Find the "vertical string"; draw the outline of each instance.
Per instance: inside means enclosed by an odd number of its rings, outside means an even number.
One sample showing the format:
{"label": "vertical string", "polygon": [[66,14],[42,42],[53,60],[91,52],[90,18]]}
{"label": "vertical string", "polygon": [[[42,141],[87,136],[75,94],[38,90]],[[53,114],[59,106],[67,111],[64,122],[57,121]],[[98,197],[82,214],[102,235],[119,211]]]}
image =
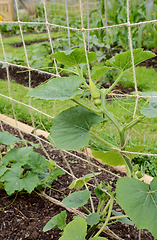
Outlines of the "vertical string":
{"label": "vertical string", "polygon": [[[105,16],[105,25],[107,26],[107,7],[106,0],[104,0]],[[108,30],[106,27],[106,40],[108,46],[109,44],[108,31]],[[109,49],[107,48],[108,53],[109,51]]]}
{"label": "vertical string", "polygon": [[[89,0],[87,0],[87,27],[89,30]],[[88,31],[88,46],[87,44],[88,48],[88,53],[89,51],[89,41],[90,35],[90,31]]]}
{"label": "vertical string", "polygon": [[68,37],[69,49],[71,49],[70,35],[69,22],[68,8],[67,4],[67,0],[65,0],[66,14],[66,18],[68,30]]}
{"label": "vertical string", "polygon": [[[0,37],[2,48],[3,53],[5,61],[6,67],[7,78],[8,84],[8,90],[11,104],[14,117],[16,126],[17,127],[17,120],[15,111],[13,103],[11,96],[10,80],[9,71],[8,63],[6,57],[4,46],[2,38],[2,35],[0,31]],[[27,146],[27,144],[23,137],[23,136],[20,130],[17,128],[19,133],[21,137],[21,138],[26,146]]]}
{"label": "vertical string", "polygon": [[135,88],[136,96],[136,100],[134,112],[133,117],[137,116],[136,115],[137,108],[138,102],[139,97],[138,92],[136,77],[135,68],[134,62],[133,49],[132,43],[131,32],[130,22],[129,15],[129,0],[127,0],[127,18],[128,34],[128,38],[130,47],[131,57],[132,63],[133,73]]}
{"label": "vertical string", "polygon": [[[50,43],[50,45],[52,53],[54,53],[54,51],[52,41],[50,32],[48,19],[47,15],[46,4],[46,0],[43,0],[44,9],[46,24],[47,30]],[[60,77],[59,73],[58,72],[57,63],[56,65],[56,61],[54,58],[54,63],[55,67],[56,75]]]}
{"label": "vertical string", "polygon": [[88,71],[89,79],[91,79],[91,76],[89,62],[87,52],[86,42],[85,38],[85,34],[83,20],[82,4],[81,0],[79,0],[80,6],[81,21],[81,25],[82,29],[81,28],[82,32],[83,39],[84,45],[84,47],[86,58]]}

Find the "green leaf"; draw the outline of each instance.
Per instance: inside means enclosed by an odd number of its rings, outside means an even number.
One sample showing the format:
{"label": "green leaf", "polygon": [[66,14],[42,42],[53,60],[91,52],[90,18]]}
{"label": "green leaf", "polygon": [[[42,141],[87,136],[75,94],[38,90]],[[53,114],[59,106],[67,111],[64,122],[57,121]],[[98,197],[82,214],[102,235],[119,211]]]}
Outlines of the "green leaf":
{"label": "green leaf", "polygon": [[60,240],[85,240],[86,233],[87,229],[87,223],[83,218],[79,217],[76,218],[67,225],[64,230],[63,234],[61,238],[58,239]]}
{"label": "green leaf", "polygon": [[157,117],[157,105],[156,105],[151,102],[150,104],[146,105],[143,106],[140,111],[141,113],[142,114],[147,117],[150,118]]}
{"label": "green leaf", "polygon": [[[131,68],[132,68],[131,52],[129,51],[127,51],[127,52],[119,54],[106,61],[106,64],[111,66],[122,71],[125,71]],[[156,56],[155,54],[150,51],[143,51],[143,49],[139,48],[140,49],[135,49],[133,50],[134,62],[135,66],[140,63],[148,59]]]}
{"label": "green leaf", "polygon": [[117,181],[116,194],[117,203],[123,208],[125,212],[128,216],[131,219],[138,229],[146,229],[151,232],[155,239],[156,238],[157,238],[157,206],[157,180],[156,176],[151,182],[150,185],[150,189],[149,191],[149,186],[145,183],[133,178],[124,177],[126,178],[122,178]]}
{"label": "green leaf", "polygon": [[58,149],[71,150],[76,150],[85,146],[88,144],[90,137],[89,129],[94,125],[99,123],[104,120],[103,118],[96,114],[80,106],[76,106],[78,107],[73,107],[67,110],[62,112],[57,116],[53,119],[53,123],[51,129],[50,128],[50,133],[49,140],[55,142],[55,143]]}
{"label": "green leaf", "polygon": [[46,158],[38,153],[34,152],[31,152],[29,155],[29,160],[27,160],[27,164],[29,165],[31,170],[37,173],[47,172],[46,171],[48,170],[48,166],[46,162]]}
{"label": "green leaf", "polygon": [[98,158],[102,160],[102,162],[107,163],[107,164],[115,166],[122,165],[124,164],[124,161],[122,155],[116,150],[112,150],[107,152],[98,151],[92,152],[92,154],[94,158]]}
{"label": "green leaf", "polygon": [[[82,63],[87,63],[85,52],[84,48],[82,47],[80,48],[75,48],[74,50],[66,52],[61,52],[59,51],[51,55],[52,56],[59,62],[62,64],[70,67],[78,65]],[[96,60],[97,59],[96,57],[96,53],[92,52],[91,53],[87,53],[89,62],[92,62]]]}
{"label": "green leaf", "polygon": [[[93,173],[89,174],[87,174],[84,176],[80,178],[75,180],[70,184],[69,189],[71,189],[76,188],[74,189],[78,190],[83,187],[85,183],[86,183],[93,177]],[[99,175],[101,173],[95,173],[95,176]]]}
{"label": "green leaf", "polygon": [[[115,219],[119,222],[121,222],[128,225],[134,225],[132,221],[131,221],[127,218],[121,218],[119,219]],[[116,216],[122,216],[125,215],[120,212],[117,212],[114,210],[112,210],[112,213]]]}
{"label": "green leaf", "polygon": [[100,219],[100,217],[98,213],[91,213],[91,215],[90,213],[86,219],[88,225],[91,225],[99,223]]}
{"label": "green leaf", "polygon": [[4,167],[6,166],[0,165],[0,177],[6,172],[8,168]]}
{"label": "green leaf", "polygon": [[44,226],[43,231],[44,232],[45,232],[57,227],[58,228],[61,230],[63,230],[65,228],[66,224],[66,219],[67,215],[65,210],[55,216],[51,218],[51,220]]}
{"label": "green leaf", "polygon": [[23,147],[25,148],[14,149],[10,150],[2,159],[2,161],[4,165],[8,165],[9,162],[13,162],[17,163],[18,166],[22,166],[26,164],[26,163],[29,158],[29,155],[32,151],[33,153],[33,148],[31,147]]}
{"label": "green leaf", "polygon": [[23,189],[30,193],[31,193],[38,184],[40,184],[40,182],[36,174],[31,172],[27,172],[23,177],[24,178],[21,178],[22,176],[23,169],[19,167],[15,167],[17,168],[9,168],[4,174],[1,178],[1,181],[5,181],[4,182],[5,189],[8,195],[10,195],[16,191],[20,191]]}
{"label": "green leaf", "polygon": [[27,96],[33,97],[37,99],[54,100],[58,100],[62,101],[73,98],[75,96],[79,94],[82,94],[83,91],[79,89],[78,88],[80,84],[84,82],[84,79],[78,76],[72,76],[70,77],[63,77],[50,79],[49,81],[35,88],[28,93]]}
{"label": "green leaf", "polygon": [[35,189],[33,188],[37,187],[40,183],[38,176],[37,177],[36,173],[33,173],[29,171],[27,171],[27,172],[23,177],[21,180],[22,180],[22,185],[23,189],[27,191],[29,193],[30,193]]}
{"label": "green leaf", "polygon": [[[147,147],[145,146],[141,146],[143,145],[140,146],[130,147],[126,149],[126,151],[131,152],[139,152],[145,148]],[[132,159],[138,156],[138,154],[135,154],[127,153],[127,156],[131,159]]]}
{"label": "green leaf", "polygon": [[113,68],[104,66],[95,70],[91,77],[93,80],[97,81],[107,72],[111,69]]}
{"label": "green leaf", "polygon": [[0,132],[0,144],[11,145],[16,143],[22,140],[20,140],[20,139],[12,135],[8,132],[6,131],[2,131],[4,132]]}
{"label": "green leaf", "polygon": [[62,203],[67,207],[72,208],[77,208],[85,205],[87,202],[89,198],[91,193],[89,192],[91,191],[85,190],[82,191],[74,192],[64,199],[63,199]]}

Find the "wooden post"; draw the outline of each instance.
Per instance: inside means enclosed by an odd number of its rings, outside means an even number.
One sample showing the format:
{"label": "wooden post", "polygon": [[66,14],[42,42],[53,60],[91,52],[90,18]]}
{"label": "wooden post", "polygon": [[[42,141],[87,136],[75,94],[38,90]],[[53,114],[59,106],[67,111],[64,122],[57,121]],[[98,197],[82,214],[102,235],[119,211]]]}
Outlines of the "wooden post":
{"label": "wooden post", "polygon": [[0,0],[0,16],[2,16],[2,21],[13,21],[14,19],[14,13],[13,0]]}

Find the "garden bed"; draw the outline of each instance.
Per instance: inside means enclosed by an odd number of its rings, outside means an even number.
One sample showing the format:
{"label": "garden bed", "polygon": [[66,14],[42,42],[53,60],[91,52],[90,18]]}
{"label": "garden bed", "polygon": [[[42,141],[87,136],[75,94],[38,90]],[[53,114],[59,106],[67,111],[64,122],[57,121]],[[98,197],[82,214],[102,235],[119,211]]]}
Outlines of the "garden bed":
{"label": "garden bed", "polygon": [[[51,202],[43,197],[38,196],[37,193],[28,194],[25,192],[18,193],[17,196],[15,194],[9,197],[6,194],[3,190],[0,191],[1,199],[0,203],[1,215],[1,230],[0,237],[3,239],[11,239],[9,240],[18,239],[57,239],[61,238],[59,234],[60,230],[56,229],[51,230],[45,233],[42,230],[45,225],[51,218],[53,216],[59,213],[65,209]],[[64,193],[67,197],[70,191],[68,187],[72,181],[72,177],[66,173],[65,175],[59,176],[57,181],[53,182],[52,189],[47,189],[45,192],[48,196],[56,199],[61,202],[64,197]],[[64,154],[71,167],[73,171],[75,176],[79,178],[90,172],[90,168],[88,164],[77,157],[77,156],[84,158],[84,156],[75,152],[70,153],[77,155],[76,157],[67,153]],[[139,239],[139,231],[133,226],[128,226],[122,223],[116,223],[110,226],[111,231],[115,232],[120,238],[119,239]],[[107,166],[103,166],[106,171],[101,170],[102,174],[97,176],[99,181],[103,181],[105,184],[112,183],[112,187],[115,188],[117,179],[119,179],[113,174],[117,174],[119,176],[124,176],[124,174],[112,168]],[[44,147],[52,159],[56,161],[57,164],[67,170],[67,166],[62,157],[60,151],[56,150],[54,147],[43,141]],[[20,138],[18,130],[9,126],[10,125],[3,124],[4,131],[9,131],[13,135]],[[152,240],[155,238],[146,230],[141,230],[141,239],[148,239]],[[37,143],[39,142],[32,136],[24,133],[24,138],[28,140]],[[94,171],[100,171],[99,168],[103,165],[99,165],[94,159],[91,159],[93,163],[97,165],[98,169],[94,167]],[[67,211],[68,217],[68,221],[72,220],[74,214]],[[121,209],[118,204],[114,203],[114,210],[121,211]],[[107,237],[111,240],[118,238],[115,237],[111,237],[106,234],[101,235]],[[45,155],[41,148],[34,151],[36,151],[43,155]],[[91,180],[90,183],[95,184],[94,180]],[[95,201],[93,205],[97,206],[97,201]],[[82,208],[78,210],[83,211]],[[111,171],[111,173],[107,172]],[[93,190],[91,189],[93,194]]]}

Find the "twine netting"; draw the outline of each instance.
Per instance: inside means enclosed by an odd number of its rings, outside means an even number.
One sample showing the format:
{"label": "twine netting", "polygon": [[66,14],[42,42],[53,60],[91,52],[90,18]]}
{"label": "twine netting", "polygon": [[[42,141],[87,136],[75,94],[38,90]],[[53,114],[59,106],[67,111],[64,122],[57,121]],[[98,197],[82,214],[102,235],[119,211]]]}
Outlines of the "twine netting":
{"label": "twine netting", "polygon": [[[15,107],[15,104],[23,105],[28,111],[31,117],[31,124],[34,129],[34,133],[30,133],[37,138],[40,144],[48,159],[50,159],[50,157],[43,145],[43,142],[47,142],[47,144],[51,144],[49,142],[37,136],[36,131],[36,125],[34,119],[35,114],[38,113],[45,116],[50,119],[54,118],[55,112],[54,108],[53,114],[48,114],[43,112],[37,108],[33,107],[32,100],[33,99],[29,99],[29,104],[23,103],[12,97],[12,91],[10,86],[11,80],[9,71],[10,67],[18,67],[22,71],[24,70],[28,72],[29,76],[28,87],[30,91],[32,88],[32,83],[33,79],[32,74],[34,71],[39,74],[39,79],[41,75],[45,74],[50,77],[60,77],[60,70],[54,58],[54,72],[49,72],[44,70],[31,67],[30,60],[29,61],[27,46],[25,40],[25,33],[23,29],[26,24],[40,26],[44,26],[44,31],[46,32],[49,42],[49,46],[51,50],[51,54],[55,52],[54,41],[51,37],[51,32],[56,31],[65,31],[68,38],[67,44],[70,50],[72,46],[71,42],[74,35],[80,39],[85,51],[87,62],[88,77],[91,78],[91,73],[90,66],[88,60],[87,53],[90,49],[89,44],[90,34],[94,31],[106,30],[106,44],[108,44],[108,34],[110,29],[119,28],[127,28],[128,36],[124,36],[128,39],[128,46],[131,52],[132,66],[133,75],[134,79],[135,90],[134,94],[125,94],[126,98],[136,98],[133,116],[135,118],[139,99],[147,97],[138,94],[138,86],[137,82],[134,62],[132,38],[132,27],[139,26],[148,24],[157,24],[157,18],[149,21],[130,23],[129,8],[130,0],[125,1],[126,3],[127,21],[123,23],[114,25],[109,25],[107,21],[107,7],[106,0],[104,0],[105,12],[105,22],[104,26],[98,27],[91,27],[89,22],[91,12],[95,10],[100,10],[100,2],[97,0],[63,0],[65,1],[57,0],[48,1],[44,0],[39,2],[43,7],[43,11],[42,16],[45,20],[41,22],[36,20],[34,21],[21,21],[19,11],[19,4],[18,0],[15,0],[15,8],[17,19],[16,21],[1,21],[0,25],[6,24],[11,25],[13,24],[19,26],[19,31],[21,38],[24,53],[26,61],[26,65],[19,64],[15,64],[9,61],[7,57],[5,47],[3,35],[4,34],[0,33],[1,48],[3,52],[4,59],[0,60],[0,64],[5,65],[4,72],[5,70],[7,74],[8,88],[8,94],[2,94],[0,89],[0,97],[7,99],[11,102],[11,106],[14,118],[17,123],[17,119],[18,120]],[[64,153],[77,157],[88,164],[88,156],[83,158],[77,156],[73,153],[62,150],[61,153],[64,159]],[[77,179],[74,174],[70,166],[70,163],[67,162],[68,170],[63,170],[67,173],[73,178],[71,179]],[[71,14],[77,18],[78,22],[78,27],[71,26]],[[66,15],[65,18],[66,20],[63,25],[59,24],[56,19],[60,18],[60,15]],[[129,153],[142,155],[152,156],[157,157],[157,154],[145,153],[129,152]],[[54,21],[50,20],[51,10],[51,5],[56,10],[53,13],[53,20]],[[107,171],[107,170],[91,162],[90,165],[96,166],[103,171]],[[24,140],[23,133],[19,127],[17,126],[19,132],[22,139]],[[116,94],[112,92],[110,95],[115,96],[120,96],[124,97],[124,94]],[[119,150],[123,153],[128,153],[127,151]],[[131,132],[129,131],[127,141]],[[151,98],[155,98],[157,96],[151,96]],[[93,21],[96,20],[93,16]],[[0,124],[2,125],[2,119]],[[5,124],[5,119],[3,121]]]}

